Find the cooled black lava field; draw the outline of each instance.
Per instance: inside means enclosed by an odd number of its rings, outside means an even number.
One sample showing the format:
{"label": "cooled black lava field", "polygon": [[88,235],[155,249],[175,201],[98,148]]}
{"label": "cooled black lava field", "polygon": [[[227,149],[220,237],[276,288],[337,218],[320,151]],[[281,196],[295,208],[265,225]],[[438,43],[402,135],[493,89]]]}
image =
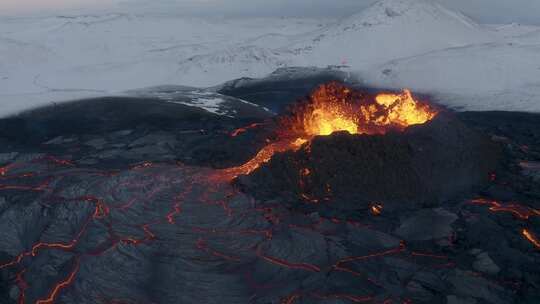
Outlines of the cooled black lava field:
{"label": "cooled black lava field", "polygon": [[[190,105],[146,96],[135,98],[105,98],[58,105],[0,120],[0,303],[101,303],[105,304],[196,303],[295,303],[362,303],[399,304],[426,303],[471,304],[540,303],[540,115],[508,112],[454,112],[447,110],[428,124],[385,135],[353,135],[342,133],[319,137],[298,150],[275,154],[271,161],[245,176],[229,180],[220,178],[227,169],[244,164],[261,150],[272,135],[275,120],[270,112],[232,97],[238,95],[229,87],[227,108],[215,114]],[[176,91],[171,98],[182,98],[182,92]]]}

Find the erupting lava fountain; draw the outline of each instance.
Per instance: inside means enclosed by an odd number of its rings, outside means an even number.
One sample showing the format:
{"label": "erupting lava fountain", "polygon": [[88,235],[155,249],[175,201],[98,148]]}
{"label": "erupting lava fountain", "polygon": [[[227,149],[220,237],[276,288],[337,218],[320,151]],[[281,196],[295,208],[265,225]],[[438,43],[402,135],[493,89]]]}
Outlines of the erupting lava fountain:
{"label": "erupting lava fountain", "polygon": [[409,90],[404,90],[401,94],[383,93],[371,97],[337,82],[333,82],[319,86],[308,99],[293,106],[289,114],[279,118],[279,127],[276,140],[271,142],[258,152],[256,156],[241,166],[227,169],[220,172],[220,177],[227,180],[233,179],[238,176],[249,174],[271,159],[275,153],[291,150],[298,150],[302,145],[307,144],[316,136],[327,136],[339,131],[345,131],[351,134],[384,134],[391,130],[402,131],[412,125],[423,124],[433,119],[439,113],[435,108],[414,98]]}

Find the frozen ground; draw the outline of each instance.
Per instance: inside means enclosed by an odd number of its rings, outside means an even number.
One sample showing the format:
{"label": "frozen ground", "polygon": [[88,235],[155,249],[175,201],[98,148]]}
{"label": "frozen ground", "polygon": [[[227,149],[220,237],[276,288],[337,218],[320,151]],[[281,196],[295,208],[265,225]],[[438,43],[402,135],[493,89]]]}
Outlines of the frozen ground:
{"label": "frozen ground", "polygon": [[410,87],[419,92],[432,94],[438,102],[457,108],[481,110],[513,110],[540,111],[540,27],[517,25],[481,25],[459,13],[447,9],[428,0],[383,0],[361,12],[339,20],[321,20],[288,18],[244,19],[206,19],[182,17],[164,6],[158,9],[130,11],[125,8],[107,12],[84,12],[35,17],[0,17],[0,115],[10,114],[37,105],[77,98],[104,95],[115,95],[138,88],[170,84],[203,87],[213,86],[239,77],[262,77],[281,67],[296,66],[345,66],[359,76],[366,85],[386,87]]}

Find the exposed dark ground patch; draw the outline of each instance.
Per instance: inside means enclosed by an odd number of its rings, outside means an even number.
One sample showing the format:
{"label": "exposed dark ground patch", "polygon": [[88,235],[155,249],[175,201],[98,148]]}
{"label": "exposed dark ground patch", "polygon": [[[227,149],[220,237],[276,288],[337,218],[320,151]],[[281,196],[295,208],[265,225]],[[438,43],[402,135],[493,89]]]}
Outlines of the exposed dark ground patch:
{"label": "exposed dark ground patch", "polygon": [[101,98],[57,105],[53,107],[41,108],[13,117],[0,120],[0,139],[4,141],[3,150],[8,151],[16,150],[37,153],[69,153],[71,159],[77,159],[89,165],[124,166],[140,161],[165,161],[178,160],[187,164],[220,167],[238,165],[260,148],[262,140],[256,140],[257,136],[252,134],[247,137],[231,137],[230,133],[237,128],[270,118],[270,114],[252,106],[244,106],[234,118],[222,115],[217,115],[195,107],[161,101],[156,99],[130,98]]}
{"label": "exposed dark ground patch", "polygon": [[346,73],[333,70],[301,68],[299,69],[292,68],[288,69],[281,69],[262,79],[258,79],[244,78],[228,82],[219,88],[218,92],[222,94],[246,100],[265,107],[276,113],[282,113],[292,101],[305,96],[312,92],[319,84],[334,81],[344,81],[349,77]]}

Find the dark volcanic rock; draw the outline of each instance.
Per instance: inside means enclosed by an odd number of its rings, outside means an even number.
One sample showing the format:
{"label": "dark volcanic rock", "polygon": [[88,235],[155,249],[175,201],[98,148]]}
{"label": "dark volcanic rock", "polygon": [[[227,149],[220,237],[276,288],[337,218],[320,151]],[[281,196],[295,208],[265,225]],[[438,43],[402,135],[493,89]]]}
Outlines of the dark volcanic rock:
{"label": "dark volcanic rock", "polygon": [[457,269],[449,278],[449,280],[454,287],[458,295],[465,297],[470,297],[484,300],[488,303],[499,304],[510,303],[511,301],[510,292],[501,286],[486,279],[478,276],[474,273]]}
{"label": "dark volcanic rock", "polygon": [[332,81],[345,81],[348,77],[347,73],[335,69],[329,68],[324,69],[316,68],[289,67],[276,70],[275,72],[262,79],[244,78],[230,81],[217,88],[218,92],[222,94],[244,99],[265,107],[277,113],[283,112],[290,103],[309,94],[314,89],[322,83],[326,83]]}
{"label": "dark volcanic rock", "polygon": [[[0,304],[30,303],[79,304],[191,303],[260,304],[396,303],[435,304],[540,304],[540,249],[533,241],[540,236],[540,186],[537,171],[540,131],[540,115],[472,113],[457,115],[488,136],[482,137],[451,118],[386,136],[352,136],[344,134],[316,139],[311,149],[277,156],[284,163],[274,162],[256,174],[263,174],[270,186],[289,187],[268,195],[272,200],[241,192],[228,180],[215,180],[222,168],[247,161],[264,145],[271,126],[252,128],[232,137],[230,131],[266,119],[262,117],[231,117],[232,107],[220,115],[182,104],[140,99],[102,99],[24,114],[0,121]],[[357,208],[364,194],[392,196],[393,188],[385,184],[411,185],[411,189],[397,189],[398,193],[414,193],[426,189],[443,198],[445,184],[454,192],[486,177],[481,174],[494,155],[488,137],[502,144],[505,167],[492,177],[488,187],[465,198],[445,201],[436,207],[417,204],[385,203],[379,215]],[[327,178],[333,186],[322,192],[329,204],[299,204],[303,208],[290,208],[282,202],[297,201],[298,188],[306,193],[306,200],[315,200],[318,187],[325,184]],[[297,174],[308,165],[311,173],[300,188]],[[189,97],[175,87],[170,97],[185,103]],[[362,168],[377,180],[377,184],[362,176]],[[485,203],[473,204],[471,198],[486,197]],[[247,176],[242,178],[256,186],[260,180]],[[286,175],[268,169],[282,167]],[[387,192],[376,188],[382,181]],[[531,241],[523,235],[528,230]],[[267,184],[258,189],[268,191]]]}
{"label": "dark volcanic rock", "polygon": [[270,162],[264,165],[249,176],[240,179],[240,183],[246,191],[260,198],[280,197],[301,198],[313,201],[331,200],[343,202],[335,207],[349,209],[366,208],[371,202],[410,202],[432,204],[449,199],[468,192],[488,182],[489,173],[494,171],[497,167],[500,156],[500,148],[486,137],[470,129],[451,115],[442,114],[427,124],[410,127],[403,132],[394,132],[383,135],[351,135],[347,133],[336,133],[331,136],[317,137],[308,145],[296,152],[289,152],[275,155]]}
{"label": "dark volcanic rock", "polygon": [[[398,235],[408,241],[412,240],[416,241],[421,240],[427,240],[445,238],[451,237],[452,230],[451,225],[459,218],[454,214],[442,209],[424,209],[419,211],[411,217],[404,220],[399,228],[394,232]],[[429,229],[425,230],[427,226]]]}
{"label": "dark volcanic rock", "polygon": [[[241,164],[264,144],[264,139],[257,140],[258,136],[265,138],[264,134],[251,133],[244,136],[231,137],[230,133],[235,129],[271,118],[272,114],[258,106],[230,97],[225,102],[229,113],[237,113],[233,116],[223,115],[210,112],[197,104],[189,105],[189,96],[182,99],[182,104],[149,97],[127,98],[99,98],[59,104],[22,113],[16,116],[0,120],[0,142],[6,138],[9,144],[1,145],[0,152],[0,164],[11,160],[18,154],[10,152],[16,149],[28,152],[40,152],[51,153],[71,151],[71,159],[81,164],[96,164],[96,160],[107,160],[107,166],[123,166],[138,162],[179,160],[187,164],[216,167],[226,167]],[[176,93],[175,98],[182,98],[181,93]]]}

